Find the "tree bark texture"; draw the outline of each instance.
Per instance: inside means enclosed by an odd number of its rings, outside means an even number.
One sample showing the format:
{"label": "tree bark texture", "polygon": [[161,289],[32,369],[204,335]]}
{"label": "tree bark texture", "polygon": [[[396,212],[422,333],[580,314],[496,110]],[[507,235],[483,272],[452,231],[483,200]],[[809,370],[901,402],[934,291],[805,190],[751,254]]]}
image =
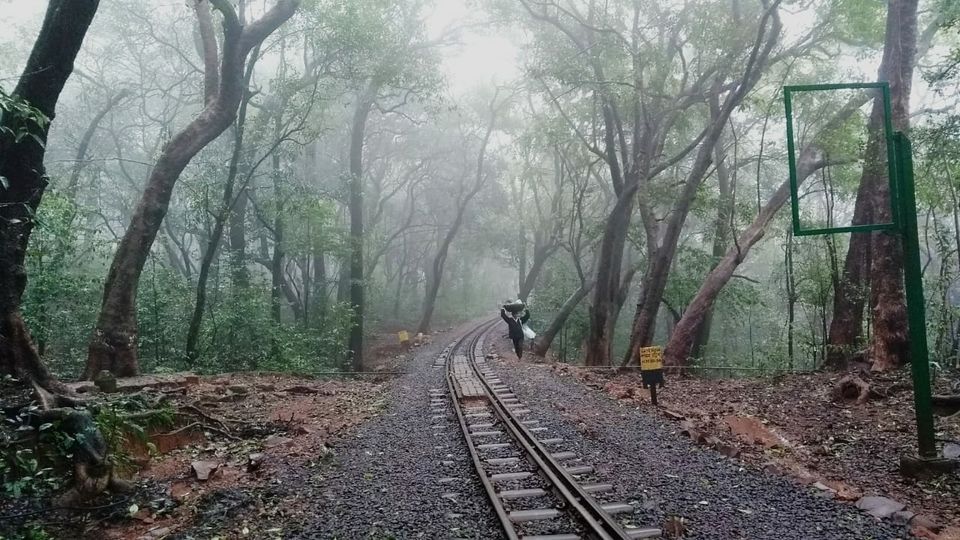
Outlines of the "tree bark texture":
{"label": "tree bark texture", "polygon": [[[874,231],[871,236],[871,299],[874,330],[870,347],[871,369],[880,371],[906,364],[909,360],[908,327],[903,282],[903,252],[900,235]],[[892,0],[888,3],[887,34],[883,62],[890,87],[894,130],[909,132],[910,96],[917,49],[917,20],[918,0]],[[873,192],[873,219],[880,223],[892,221],[891,196],[888,182],[879,182]]]}
{"label": "tree bark texture", "polygon": [[[138,374],[138,330],[136,308],[136,298],[140,275],[167,210],[176,181],[191,159],[232,124],[245,90],[242,83],[245,59],[251,50],[294,14],[300,0],[280,0],[260,19],[246,26],[242,25],[228,0],[197,0],[197,13],[204,44],[205,86],[205,106],[198,116],[164,145],[147,181],[144,191],[115,254],[105,284],[101,311],[90,341],[84,377],[90,379],[102,370],[108,370],[120,377]],[[223,51],[216,69],[217,55],[211,20],[210,3],[223,14]],[[210,70],[216,71],[216,88],[209,88],[214,81]]]}
{"label": "tree bark texture", "polygon": [[[48,183],[43,162],[49,125],[54,119],[57,102],[66,82],[73,71],[74,62],[98,7],[100,0],[50,0],[40,32],[12,96],[28,104],[46,117],[47,123],[40,125],[6,112],[0,119],[0,170],[4,185],[0,186],[0,373],[31,380],[48,389],[62,389],[43,363],[33,344],[20,311],[21,300],[27,281],[25,266],[26,250],[35,221],[34,217]],[[30,135],[17,140],[14,134],[25,129]]]}
{"label": "tree bark texture", "polygon": [[[719,192],[712,250],[713,262],[711,266],[711,271],[725,254],[729,241],[731,221],[734,210],[734,193],[724,150],[721,143],[715,148],[715,158]],[[692,352],[693,357],[702,358],[709,340],[713,316],[713,306],[711,306],[700,325],[695,331],[695,337]],[[675,322],[679,322],[679,317]]]}
{"label": "tree bark texture", "polygon": [[365,310],[364,287],[364,247],[363,236],[364,232],[363,211],[364,204],[363,193],[363,151],[366,123],[379,88],[377,82],[371,81],[364,93],[360,97],[354,115],[351,129],[349,206],[350,222],[349,299],[351,310],[351,322],[348,340],[348,352],[351,365],[355,371],[363,371],[364,315]]}
{"label": "tree bark texture", "polygon": [[[898,235],[881,232],[852,234],[845,261],[840,293],[834,297],[834,313],[829,332],[827,364],[833,367],[842,367],[850,355],[858,348],[863,328],[863,312],[866,296],[865,291],[869,282],[874,331],[869,349],[869,359],[874,370],[885,370],[906,363],[908,359],[907,326],[902,271],[902,246]],[[917,50],[917,0],[891,0],[888,5],[884,51],[877,80],[889,82],[892,108],[893,129],[906,132],[909,128],[909,100]],[[875,100],[869,124],[871,134],[866,153],[865,166],[855,205],[854,223],[882,223],[891,221],[891,208],[888,178],[885,170],[879,170],[886,151],[882,138],[883,127],[882,102]]]}

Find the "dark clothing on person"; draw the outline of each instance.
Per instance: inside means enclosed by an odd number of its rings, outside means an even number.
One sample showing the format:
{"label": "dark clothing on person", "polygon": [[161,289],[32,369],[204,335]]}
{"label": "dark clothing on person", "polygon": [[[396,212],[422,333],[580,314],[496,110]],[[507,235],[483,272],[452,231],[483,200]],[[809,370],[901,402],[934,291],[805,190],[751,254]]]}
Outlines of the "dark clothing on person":
{"label": "dark clothing on person", "polygon": [[520,359],[522,355],[524,339],[523,326],[530,317],[529,311],[525,311],[524,315],[518,319],[507,315],[504,309],[501,309],[501,316],[508,326],[509,337],[513,342],[516,355]]}

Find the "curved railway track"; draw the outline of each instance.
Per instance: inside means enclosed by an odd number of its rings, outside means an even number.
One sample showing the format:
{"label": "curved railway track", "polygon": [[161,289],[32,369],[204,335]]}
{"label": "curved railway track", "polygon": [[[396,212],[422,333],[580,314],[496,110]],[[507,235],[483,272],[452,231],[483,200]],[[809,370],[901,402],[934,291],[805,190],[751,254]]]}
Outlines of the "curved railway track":
{"label": "curved railway track", "polygon": [[[483,352],[484,335],[497,323],[497,319],[482,324],[447,347],[438,359],[445,363],[448,389],[470,456],[497,516],[509,540],[566,540],[589,539],[606,540],[660,537],[660,529],[627,527],[617,519],[616,515],[634,512],[630,504],[599,502],[593,495],[612,491],[613,485],[603,483],[582,483],[579,479],[594,472],[593,467],[579,462],[575,452],[556,451],[563,439],[539,437],[549,430],[530,417],[531,413],[487,365]],[[443,392],[433,390],[430,397],[437,405],[443,398]]]}

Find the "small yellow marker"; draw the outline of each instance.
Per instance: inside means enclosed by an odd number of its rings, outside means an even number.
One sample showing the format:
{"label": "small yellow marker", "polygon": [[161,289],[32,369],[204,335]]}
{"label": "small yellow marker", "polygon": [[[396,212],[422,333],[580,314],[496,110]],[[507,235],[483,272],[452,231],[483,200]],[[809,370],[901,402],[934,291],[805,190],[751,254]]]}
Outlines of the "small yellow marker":
{"label": "small yellow marker", "polygon": [[401,331],[398,333],[399,343],[402,345],[409,343],[409,335],[407,331]]}
{"label": "small yellow marker", "polygon": [[642,371],[658,370],[663,368],[663,351],[661,346],[653,346],[651,347],[644,347],[640,348],[640,363]]}
{"label": "small yellow marker", "polygon": [[664,386],[663,367],[663,349],[659,346],[639,348],[639,355],[642,383],[644,387],[650,387],[651,402],[655,407],[658,403],[657,398],[657,386]]}

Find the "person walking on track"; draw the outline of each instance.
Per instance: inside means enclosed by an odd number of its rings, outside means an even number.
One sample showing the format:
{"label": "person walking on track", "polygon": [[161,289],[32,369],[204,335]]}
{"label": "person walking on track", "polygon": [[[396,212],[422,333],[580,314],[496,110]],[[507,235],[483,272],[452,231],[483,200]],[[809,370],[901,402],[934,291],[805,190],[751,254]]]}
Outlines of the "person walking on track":
{"label": "person walking on track", "polygon": [[524,339],[524,335],[523,326],[530,317],[529,311],[525,309],[522,318],[518,312],[514,312],[508,315],[505,309],[501,308],[500,312],[501,316],[508,326],[509,332],[509,337],[513,342],[516,355],[518,359],[522,358]]}

